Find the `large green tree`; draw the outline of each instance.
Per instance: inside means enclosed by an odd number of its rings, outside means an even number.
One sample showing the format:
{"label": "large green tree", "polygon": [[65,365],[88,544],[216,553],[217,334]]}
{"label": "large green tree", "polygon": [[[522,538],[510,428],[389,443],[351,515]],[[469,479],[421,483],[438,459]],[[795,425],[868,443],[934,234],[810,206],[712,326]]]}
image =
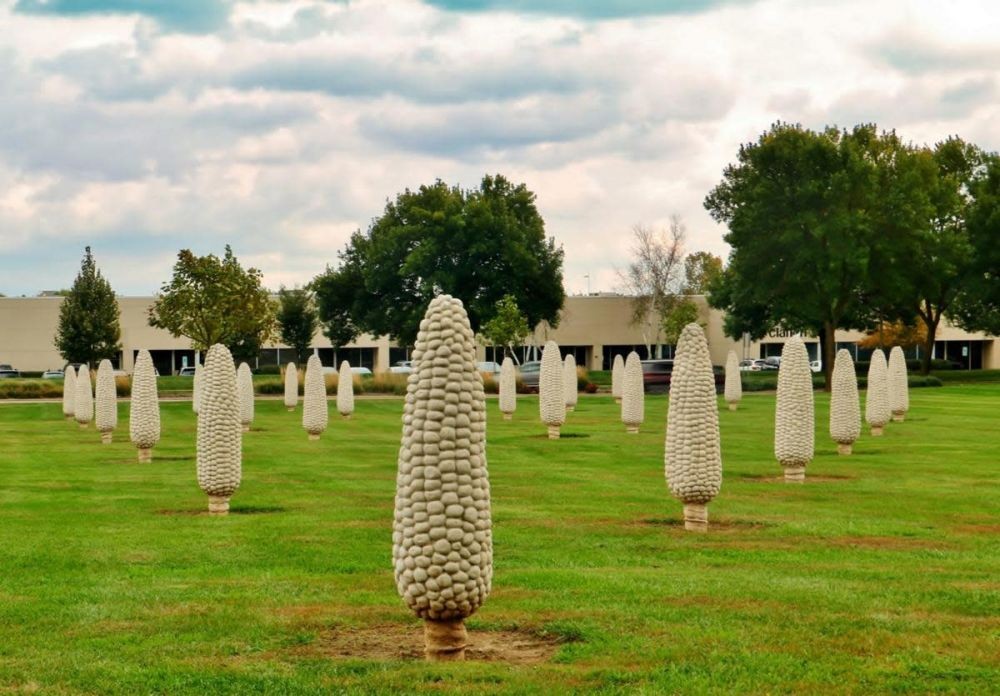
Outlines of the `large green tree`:
{"label": "large green tree", "polygon": [[464,301],[474,331],[495,314],[497,301],[511,294],[531,327],[544,320],[555,326],[565,297],[562,282],[563,251],[545,234],[544,223],[535,205],[535,195],[522,184],[516,186],[500,175],[484,177],[478,189],[465,190],[440,182],[400,193],[365,232],[357,231],[339,255],[341,264],[316,278],[313,283],[325,332],[337,331],[339,341],[363,331],[376,335],[388,334],[403,345],[412,345],[427,304],[438,293],[448,293]]}
{"label": "large green tree", "polygon": [[1000,335],[1000,158],[994,153],[984,158],[984,165],[969,183],[970,202],[967,211],[967,230],[971,253],[969,271],[957,300],[953,317],[959,325],[971,331],[983,331],[992,335]]}
{"label": "large green tree", "polygon": [[261,282],[262,273],[254,268],[244,269],[227,244],[223,258],[211,254],[200,257],[185,249],[179,252],[171,280],[164,284],[149,311],[148,319],[151,326],[168,330],[173,336],[184,336],[190,339],[195,350],[206,350],[213,344],[220,343],[228,347],[237,360],[251,360],[259,354],[261,346],[274,337],[276,306]]}
{"label": "large green tree", "polygon": [[55,341],[56,346],[63,358],[69,363],[85,363],[92,366],[101,360],[115,358],[121,349],[120,309],[111,286],[96,266],[91,250],[88,245],[81,265],[81,269],[72,286],[61,303]]}
{"label": "large green tree", "polygon": [[714,219],[729,226],[725,238],[732,248],[726,271],[712,285],[710,304],[727,311],[726,330],[734,339],[745,332],[758,339],[775,327],[819,335],[828,389],[835,355],[834,331],[839,328],[863,327],[870,322],[870,280],[877,276],[886,297],[900,295],[888,288],[905,283],[902,238],[931,218],[927,181],[934,168],[891,132],[879,132],[874,125],[863,125],[847,131],[830,128],[818,133],[796,125],[778,123],[755,142],[740,147],[737,162],[725,168],[722,182],[711,191],[704,204]]}
{"label": "large green tree", "polygon": [[304,288],[287,289],[283,287],[279,290],[279,307],[277,313],[277,319],[282,341],[296,351],[296,359],[300,364],[308,358],[309,349],[319,323],[312,292],[308,289]]}

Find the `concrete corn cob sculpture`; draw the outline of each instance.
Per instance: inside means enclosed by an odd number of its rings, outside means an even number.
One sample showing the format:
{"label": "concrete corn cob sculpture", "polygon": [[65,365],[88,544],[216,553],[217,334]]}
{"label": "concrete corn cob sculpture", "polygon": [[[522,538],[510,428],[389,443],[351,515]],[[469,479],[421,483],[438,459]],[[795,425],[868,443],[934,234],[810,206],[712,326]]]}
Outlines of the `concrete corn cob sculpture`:
{"label": "concrete corn cob sculpture", "polygon": [[338,410],[344,419],[350,419],[355,409],[353,381],[353,372],[348,360],[343,360],[340,366],[338,374],[338,384],[336,401]]}
{"label": "concrete corn cob sculpture", "polygon": [[882,436],[884,428],[891,418],[888,389],[888,369],[884,353],[881,349],[876,349],[871,356],[868,372],[865,407],[866,422],[870,425],[871,436]]}
{"label": "concrete corn cob sculpture", "polygon": [[196,363],[193,381],[192,409],[195,414],[199,413],[200,404],[203,373],[203,367],[201,363]]}
{"label": "concrete corn cob sculpture", "polygon": [[775,425],[775,456],[784,469],[785,481],[789,483],[804,483],[805,469],[814,456],[814,410],[812,376],[807,350],[800,337],[794,335],[783,347],[778,378]]}
{"label": "concrete corn cob sculpture", "polygon": [[715,380],[708,345],[703,329],[696,323],[690,323],[683,329],[679,339],[672,372],[665,447],[665,475],[671,493],[683,503],[685,529],[692,531],[708,531],[707,505],[720,491],[722,479],[721,450]]}
{"label": "concrete corn cob sculpture", "polygon": [[742,396],[742,391],[741,376],[738,359],[734,351],[730,351],[727,357],[725,372],[725,385],[724,394],[729,410],[736,411]]}
{"label": "concrete corn cob sculpture", "polygon": [[328,403],[322,365],[319,357],[314,354],[307,361],[305,376],[302,420],[303,428],[307,431],[309,440],[318,440],[327,427],[328,423]]}
{"label": "concrete corn cob sculpture", "polygon": [[624,366],[622,389],[621,420],[625,424],[627,433],[637,434],[644,419],[644,389],[641,364],[638,354],[634,351],[629,354]]}
{"label": "concrete corn cob sculpture", "polygon": [[67,364],[64,371],[62,403],[63,414],[67,420],[73,420],[74,416],[76,395],[76,371],[73,366]]}
{"label": "concrete corn cob sculpture", "polygon": [[[402,438],[399,452],[393,535],[394,578],[403,601],[425,622],[425,647],[429,660],[463,660],[467,637],[464,621],[481,606],[490,592],[492,576],[492,544],[490,494],[485,447],[485,400],[482,378],[477,370],[475,340],[462,302],[443,294],[431,301],[420,327],[412,357],[414,369],[409,376],[404,409]],[[558,389],[556,405],[563,411],[562,394]]]}
{"label": "concrete corn cob sculpture", "polygon": [[861,429],[860,403],[855,368],[851,355],[846,349],[840,349],[836,355],[832,379],[832,389],[830,405],[830,436],[837,444],[837,450],[839,455],[851,455],[853,444],[860,435]]}
{"label": "concrete corn cob sculpture", "polygon": [[509,356],[504,359],[502,364],[499,379],[499,408],[502,414],[504,420],[511,420],[516,409],[516,380],[515,367],[512,360]]}
{"label": "concrete corn cob sculpture", "polygon": [[251,369],[246,362],[241,362],[236,374],[236,384],[238,397],[238,401],[240,408],[240,420],[243,432],[248,432],[254,419],[255,412],[254,391]]}
{"label": "concrete corn cob sculpture", "polygon": [[160,439],[160,418],[156,376],[153,363],[149,351],[144,349],[140,351],[136,359],[133,375],[130,402],[130,416],[129,427],[131,441],[138,449],[138,462],[149,463],[152,457],[151,451]]}
{"label": "concrete corn cob sculpture", "polygon": [[571,354],[566,356],[563,365],[563,383],[565,407],[567,411],[573,411],[578,401],[578,390],[577,367],[575,357]]}
{"label": "concrete corn cob sculpture", "polygon": [[284,385],[284,404],[288,411],[294,411],[298,403],[298,371],[295,362],[289,362],[285,368]]}
{"label": "concrete corn cob sculpture", "polygon": [[75,388],[74,417],[81,429],[87,428],[89,423],[93,420],[94,408],[93,391],[88,365],[84,364],[80,366],[76,381]]}
{"label": "concrete corn cob sculpture", "polygon": [[612,395],[616,402],[621,405],[625,362],[621,355],[617,354],[614,359],[612,369]]}
{"label": "concrete corn cob sculpture", "polygon": [[888,363],[889,403],[893,421],[902,423],[905,419],[905,415],[909,408],[908,387],[908,376],[905,356],[901,347],[895,345],[890,352]]}
{"label": "concrete corn cob sculpture", "polygon": [[547,425],[549,439],[560,439],[560,429],[565,420],[566,413],[563,380],[563,365],[558,344],[550,340],[544,346],[540,368],[539,383],[539,399],[540,419]]}
{"label": "concrete corn cob sculpture", "polygon": [[225,346],[217,344],[210,347],[207,354],[204,368],[202,397],[197,422],[197,478],[199,486],[209,497],[208,509],[211,515],[227,515],[229,510],[229,500],[241,483],[241,450],[242,430],[240,405],[237,393],[236,372],[231,354]]}
{"label": "concrete corn cob sculpture", "polygon": [[111,443],[113,438],[113,432],[117,425],[117,393],[113,367],[109,360],[103,359],[98,368],[96,390],[96,415],[95,420],[97,429],[101,435],[102,443],[107,444]]}

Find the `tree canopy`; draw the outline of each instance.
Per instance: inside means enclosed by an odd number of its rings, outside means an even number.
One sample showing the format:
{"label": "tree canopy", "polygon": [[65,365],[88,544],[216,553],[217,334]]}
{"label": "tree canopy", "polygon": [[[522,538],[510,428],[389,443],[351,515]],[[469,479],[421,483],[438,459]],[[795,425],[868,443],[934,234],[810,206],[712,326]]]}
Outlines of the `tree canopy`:
{"label": "tree canopy", "polygon": [[340,265],[317,277],[313,283],[325,332],[345,343],[362,331],[377,335],[387,334],[405,346],[413,343],[424,312],[433,296],[446,292],[464,301],[473,331],[495,315],[497,301],[511,294],[531,327],[544,320],[556,326],[564,299],[562,280],[563,251],[545,234],[544,223],[535,205],[535,195],[522,184],[514,185],[502,176],[485,176],[478,189],[464,190],[440,181],[398,194],[365,232],[357,231],[339,254]]}
{"label": "tree canopy", "polygon": [[306,360],[314,336],[319,323],[312,292],[305,288],[286,289],[282,287],[279,292],[279,305],[276,316],[282,341],[296,351],[296,360],[300,363]]}
{"label": "tree canopy", "polygon": [[262,272],[254,268],[243,269],[227,244],[223,258],[210,254],[200,257],[185,249],[179,252],[172,279],[164,284],[149,311],[148,320],[151,326],[167,330],[174,336],[184,336],[190,339],[195,350],[206,350],[213,344],[220,343],[227,346],[236,360],[248,360],[257,356],[262,345],[273,337],[275,326],[275,303],[261,283]]}
{"label": "tree canopy", "polygon": [[979,176],[973,178],[969,185],[970,200],[967,212],[967,229],[971,255],[967,276],[957,299],[954,318],[959,325],[970,331],[983,331],[993,335],[1000,335],[1000,157],[992,153],[987,158]]}
{"label": "tree canopy", "polygon": [[121,350],[120,310],[114,293],[109,283],[97,268],[91,250],[88,245],[81,265],[81,269],[72,286],[61,303],[55,343],[62,357],[69,363],[85,363],[92,366],[101,360],[115,358]]}

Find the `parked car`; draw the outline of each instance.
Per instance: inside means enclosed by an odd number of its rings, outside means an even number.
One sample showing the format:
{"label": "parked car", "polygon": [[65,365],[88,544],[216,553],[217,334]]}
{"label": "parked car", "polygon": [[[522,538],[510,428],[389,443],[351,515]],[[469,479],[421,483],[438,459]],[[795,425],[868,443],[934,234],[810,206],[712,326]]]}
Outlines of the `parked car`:
{"label": "parked car", "polygon": [[[372,371],[366,367],[352,366],[351,368],[353,376],[372,376]],[[324,375],[335,374],[339,374],[339,368],[334,366],[324,366],[322,371]]]}
{"label": "parked car", "polygon": [[812,372],[817,373],[822,372],[822,362],[818,360],[810,361],[810,368]]}
{"label": "parked car", "polygon": [[780,368],[781,358],[780,356],[770,356],[772,357],[765,358],[762,362],[762,370],[777,370]]}
{"label": "parked car", "polygon": [[390,373],[399,374],[408,374],[412,372],[412,361],[408,360],[395,362],[397,363],[389,368]]}
{"label": "parked car", "polygon": [[644,391],[662,393],[669,391],[673,365],[673,360],[645,360],[641,362]]}
{"label": "parked car", "polygon": [[539,387],[540,367],[542,362],[538,361],[531,361],[521,364],[518,370],[520,377],[525,389],[530,392],[537,392]]}
{"label": "parked car", "polygon": [[477,370],[482,373],[487,373],[497,375],[500,373],[501,365],[496,362],[489,361],[485,362],[477,362]]}
{"label": "parked car", "polygon": [[54,379],[59,380],[64,379],[64,371],[60,369],[55,369],[53,370],[46,370],[42,375],[42,379]]}
{"label": "parked car", "polygon": [[16,378],[20,377],[20,372],[8,364],[0,364],[0,378]]}
{"label": "parked car", "polygon": [[177,374],[177,376],[182,377],[194,377],[196,369],[194,366],[190,366],[186,367],[182,367]]}
{"label": "parked car", "polygon": [[757,363],[761,362],[761,361],[750,359],[747,359],[740,361],[739,366],[740,371],[759,371],[763,368]]}

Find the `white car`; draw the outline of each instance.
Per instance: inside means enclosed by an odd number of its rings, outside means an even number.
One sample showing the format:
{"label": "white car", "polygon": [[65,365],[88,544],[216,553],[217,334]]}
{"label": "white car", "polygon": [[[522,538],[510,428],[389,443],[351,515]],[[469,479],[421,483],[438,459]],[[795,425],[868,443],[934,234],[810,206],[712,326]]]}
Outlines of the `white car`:
{"label": "white car", "polygon": [[810,368],[812,372],[817,373],[822,372],[822,362],[818,360],[810,362]]}
{"label": "white car", "polygon": [[[352,375],[357,376],[371,376],[372,372],[369,368],[363,367],[351,366]],[[334,374],[339,374],[339,370],[337,367],[329,366],[323,366],[323,375]]]}
{"label": "white car", "polygon": [[412,372],[412,361],[406,360],[398,362],[394,365],[390,367],[390,373],[397,374],[408,374]]}
{"label": "white car", "polygon": [[495,375],[499,374],[501,370],[501,366],[496,362],[489,361],[485,362],[477,362],[477,371],[483,373],[487,373]]}

